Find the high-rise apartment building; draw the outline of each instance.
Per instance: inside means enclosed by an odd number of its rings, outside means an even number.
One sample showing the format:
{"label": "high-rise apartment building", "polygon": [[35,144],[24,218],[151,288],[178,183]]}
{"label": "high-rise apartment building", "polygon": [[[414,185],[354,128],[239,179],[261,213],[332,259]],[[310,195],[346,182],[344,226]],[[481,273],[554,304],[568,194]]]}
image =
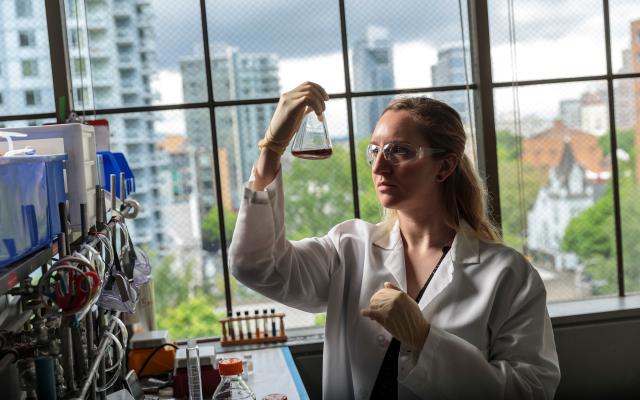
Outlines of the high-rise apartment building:
{"label": "high-rise apartment building", "polygon": [[[66,1],[65,6],[70,65],[73,87],[74,108],[82,117],[84,109],[151,105],[152,94],[150,83],[155,55],[151,5],[149,0],[93,0],[86,2]],[[50,62],[48,34],[45,24],[32,22],[46,20],[44,4],[31,0],[17,0],[0,2],[0,114],[11,115],[51,112],[55,109]],[[135,197],[144,206],[144,211],[129,225],[137,244],[147,244],[156,249],[162,249],[165,244],[161,194],[161,170],[167,163],[155,150],[156,141],[153,118],[150,113],[132,113],[108,116],[111,132],[111,146],[114,151],[122,151],[126,155],[137,181]]]}
{"label": "high-rise apartment building", "polygon": [[[93,0],[85,2],[67,2],[67,27],[70,59],[76,109],[121,107],[150,105],[152,101],[151,77],[155,69],[155,37],[152,24],[153,15],[150,0]],[[112,150],[124,152],[136,178],[136,192],[134,196],[143,206],[144,211],[131,224],[137,244],[144,243],[160,251],[169,245],[164,233],[165,221],[162,209],[164,198],[161,191],[163,183],[162,170],[169,164],[165,154],[156,150],[157,137],[154,127],[154,118],[151,113],[135,112],[135,113],[108,115],[110,125]],[[90,64],[86,58],[90,54]]]}
{"label": "high-rise apartment building", "polygon": [[[253,164],[258,156],[257,143],[263,135],[276,108],[274,103],[236,107],[220,107],[216,109],[216,129],[218,148],[225,157],[220,157],[221,170],[225,170],[230,182],[221,182],[223,190],[222,196],[224,205],[235,209],[239,208],[242,184],[249,178]],[[219,101],[245,99],[279,97],[278,57],[273,54],[242,53],[236,48],[221,44],[215,44],[211,47],[214,99]],[[208,110],[185,110],[187,134],[193,144],[203,150],[202,156],[210,162],[201,162],[198,174],[198,187],[205,190],[200,194],[202,215],[215,205],[213,176],[211,168],[211,134]],[[203,56],[200,50],[194,56],[181,59],[180,66],[185,102],[203,101],[207,99]]]}
{"label": "high-rise apartment building", "polygon": [[[437,86],[460,85],[466,83],[465,74],[465,65],[464,60],[465,54],[461,46],[454,45],[439,50],[437,55],[438,59],[437,63],[431,66],[432,85]],[[467,126],[471,123],[469,111],[469,104],[466,90],[458,90],[456,91],[434,92],[433,97],[438,100],[442,101],[454,108],[459,113],[464,125]]]}
{"label": "high-rise apartment building", "polygon": [[[352,63],[353,73],[353,91],[370,91],[395,89],[392,50],[388,29],[377,26],[368,26],[364,38],[355,42],[353,49]],[[355,135],[367,135],[371,134],[380,115],[388,103],[392,100],[393,96],[380,96],[369,98],[358,98],[355,102]]]}
{"label": "high-rise apartment building", "polygon": [[[49,112],[55,110],[49,52],[49,43],[46,25],[35,21],[44,21],[46,18],[44,5],[33,1],[21,0],[0,2],[0,115],[16,115]],[[4,126],[24,125],[24,122],[4,123]],[[35,120],[29,124],[36,124]]]}

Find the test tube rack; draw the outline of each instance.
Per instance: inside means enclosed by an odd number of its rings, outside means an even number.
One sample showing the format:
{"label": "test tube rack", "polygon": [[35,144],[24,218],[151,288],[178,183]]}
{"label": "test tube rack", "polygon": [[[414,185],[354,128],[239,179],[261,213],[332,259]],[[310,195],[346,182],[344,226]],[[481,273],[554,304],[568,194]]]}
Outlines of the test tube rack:
{"label": "test tube rack", "polygon": [[[262,314],[228,317],[220,320],[222,327],[222,335],[220,343],[223,346],[227,346],[276,342],[283,342],[287,340],[284,325],[285,313],[272,313],[268,314]],[[272,326],[271,330],[263,328]]]}

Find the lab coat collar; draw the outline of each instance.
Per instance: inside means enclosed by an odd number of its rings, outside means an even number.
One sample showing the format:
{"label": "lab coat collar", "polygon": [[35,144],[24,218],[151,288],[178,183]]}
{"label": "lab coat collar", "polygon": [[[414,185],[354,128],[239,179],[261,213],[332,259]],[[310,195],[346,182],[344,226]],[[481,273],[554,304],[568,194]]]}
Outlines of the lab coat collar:
{"label": "lab coat collar", "polygon": [[[471,227],[466,221],[462,220],[458,229],[451,247],[452,261],[461,264],[476,264],[480,262],[479,247],[479,241],[475,236]],[[399,221],[396,220],[393,226],[390,230],[380,223],[376,227],[372,240],[374,245],[385,250],[393,250],[402,248],[401,235],[399,225]]]}
{"label": "lab coat collar", "polygon": [[474,264],[478,264],[480,260],[479,240],[478,240],[469,224],[463,220],[461,222],[451,247],[452,262],[465,265]]}
{"label": "lab coat collar", "polygon": [[[441,272],[435,276],[433,281],[420,302],[421,309],[427,304],[450,283],[453,277],[454,264],[463,265],[476,264],[480,262],[479,243],[472,230],[466,221],[462,221],[452,244],[451,249],[440,266]],[[396,282],[403,291],[407,290],[406,276],[403,247],[398,220],[390,230],[379,223],[372,239],[373,245],[383,250],[383,264],[395,278]]]}

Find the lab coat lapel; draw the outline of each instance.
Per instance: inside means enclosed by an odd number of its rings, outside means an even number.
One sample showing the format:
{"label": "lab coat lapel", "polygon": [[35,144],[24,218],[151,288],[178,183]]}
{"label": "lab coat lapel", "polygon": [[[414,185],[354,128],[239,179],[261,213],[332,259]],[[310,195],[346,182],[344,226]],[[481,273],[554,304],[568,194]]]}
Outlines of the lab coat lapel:
{"label": "lab coat lapel", "polygon": [[374,248],[378,248],[381,253],[380,256],[384,266],[393,276],[399,288],[406,292],[407,289],[406,276],[403,247],[400,233],[399,224],[396,220],[396,222],[390,231],[379,225],[376,237],[373,238],[373,242]]}
{"label": "lab coat lapel", "polygon": [[479,263],[479,244],[478,239],[471,234],[469,225],[463,221],[457,232],[450,249],[438,268],[419,303],[420,310],[424,310],[453,280],[454,270],[455,265],[461,266]]}

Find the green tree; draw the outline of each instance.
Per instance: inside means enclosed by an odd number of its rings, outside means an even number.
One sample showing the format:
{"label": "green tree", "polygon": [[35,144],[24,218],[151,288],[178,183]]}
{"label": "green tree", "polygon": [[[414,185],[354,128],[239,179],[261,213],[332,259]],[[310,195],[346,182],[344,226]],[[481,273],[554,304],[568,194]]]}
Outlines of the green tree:
{"label": "green tree", "polygon": [[[519,154],[517,138],[512,132],[502,130],[496,132],[499,175],[500,199],[502,223],[502,232],[504,241],[507,245],[520,249],[524,248],[525,222],[527,217],[526,212],[534,203],[540,188],[548,181],[548,169],[543,167],[537,167],[524,162],[519,165]],[[522,167],[522,174],[517,173]]]}
{"label": "green tree", "polygon": [[523,223],[527,217],[526,212],[533,204],[541,187],[545,184],[548,178],[548,170],[545,168],[532,166],[527,164],[520,166],[523,168],[522,177],[518,175],[518,160],[499,160],[499,172],[500,198],[502,222],[502,230],[504,242],[510,246],[517,248],[523,248],[524,244],[523,239],[524,234],[523,230],[524,226]]}
{"label": "green tree", "polygon": [[311,161],[294,158],[289,167],[284,169],[285,210],[286,218],[287,237],[294,240],[314,236],[323,235],[328,232],[331,227],[343,221],[354,217],[350,165],[348,149],[339,144],[333,146],[333,154],[331,158],[321,161]]}
{"label": "green tree", "polygon": [[[214,252],[220,250],[220,233],[218,213],[218,209],[214,206],[206,215],[203,221],[202,227],[203,237],[203,249]],[[225,233],[225,237],[228,246],[230,244],[237,217],[236,213],[230,210],[225,209],[224,211]]]}
{"label": "green tree", "polygon": [[215,312],[213,306],[214,303],[211,297],[200,294],[182,301],[174,307],[169,308],[163,313],[158,315],[158,327],[162,329],[166,329],[170,331],[171,337],[178,339],[216,335],[221,335],[220,319],[224,318],[224,312]]}
{"label": "green tree", "polygon": [[[571,220],[566,230],[562,243],[563,250],[573,252],[577,254],[594,283],[594,294],[607,294],[616,293],[618,288],[616,263],[617,259],[615,243],[612,192],[610,186],[605,194],[590,208]],[[640,244],[636,239],[640,234],[640,225],[636,223],[640,218],[640,205],[637,200],[640,195],[640,189],[634,181],[633,176],[625,176],[620,179],[620,202],[622,221],[621,229],[622,233],[625,279],[625,288],[627,292],[640,292]],[[619,164],[622,171],[629,169],[628,162]]]}

